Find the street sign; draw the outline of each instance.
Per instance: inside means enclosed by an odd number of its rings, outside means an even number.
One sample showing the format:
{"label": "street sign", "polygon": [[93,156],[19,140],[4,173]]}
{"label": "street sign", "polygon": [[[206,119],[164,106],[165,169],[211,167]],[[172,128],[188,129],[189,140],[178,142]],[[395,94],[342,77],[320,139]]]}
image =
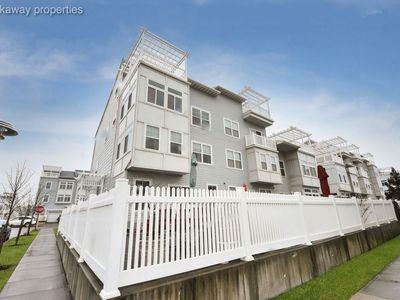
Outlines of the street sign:
{"label": "street sign", "polygon": [[39,214],[44,212],[45,209],[44,206],[38,205],[40,206],[37,206],[35,210],[37,214],[38,212]]}

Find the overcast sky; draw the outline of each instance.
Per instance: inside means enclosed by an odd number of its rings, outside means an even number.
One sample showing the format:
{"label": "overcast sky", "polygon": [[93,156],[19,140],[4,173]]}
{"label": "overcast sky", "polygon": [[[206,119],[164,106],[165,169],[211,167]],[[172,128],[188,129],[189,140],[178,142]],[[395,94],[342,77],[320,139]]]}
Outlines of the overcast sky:
{"label": "overcast sky", "polygon": [[0,119],[12,122],[19,131],[19,136],[0,141],[0,184],[4,179],[4,172],[18,161],[26,160],[35,174],[34,185],[40,173],[42,164],[60,165],[65,169],[89,169],[95,131],[106,102],[120,60],[130,52],[141,25],[189,52],[188,76],[211,85],[221,85],[238,92],[246,84],[272,98],[270,104],[275,124],[266,130],[271,133],[292,125],[312,133],[315,140],[341,136],[360,147],[362,152],[372,152],[379,167],[400,166],[400,102],[399,98],[400,86],[400,1],[385,0],[280,1],[276,0],[230,1],[197,0],[193,1],[108,1],[104,0],[68,1],[3,1],[1,6],[83,6],[84,14],[80,16],[0,16]]}

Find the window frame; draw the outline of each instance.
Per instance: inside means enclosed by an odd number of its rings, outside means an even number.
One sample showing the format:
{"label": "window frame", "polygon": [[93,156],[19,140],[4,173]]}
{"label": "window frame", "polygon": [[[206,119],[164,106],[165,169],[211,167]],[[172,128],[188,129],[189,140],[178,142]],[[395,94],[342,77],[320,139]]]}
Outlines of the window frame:
{"label": "window frame", "polygon": [[[271,167],[271,171],[277,173],[281,171],[278,171],[278,166],[276,156],[270,155],[269,154],[269,158]],[[279,163],[279,159],[278,157],[278,161]],[[275,165],[275,169],[274,171],[274,167]]]}
{"label": "window frame", "polygon": [[[227,168],[237,170],[243,170],[244,165],[243,164],[243,155],[241,151],[234,150],[232,149],[226,148],[225,150],[226,166]],[[233,155],[234,167],[230,167],[228,163],[228,151],[234,152],[233,153]],[[240,155],[241,168],[236,168],[236,166],[235,153],[239,153]]]}
{"label": "window frame", "polygon": [[[280,160],[279,161],[279,167],[281,176],[286,177],[286,170],[284,161]],[[283,174],[282,175],[282,171],[283,169]],[[282,162],[282,166],[281,165]],[[281,167],[283,166],[283,168]]]}
{"label": "window frame", "polygon": [[[211,131],[212,124],[211,117],[211,112],[196,106],[191,105],[191,111],[190,115],[191,119],[191,125],[202,129],[204,130]],[[196,109],[200,111],[200,125],[197,125],[193,123],[193,109]],[[208,113],[209,117],[209,126],[210,127],[206,128],[201,125],[203,124],[202,119],[202,112],[204,112]]]}
{"label": "window frame", "polygon": [[[223,117],[223,126],[224,134],[227,136],[232,137],[238,139],[240,139],[240,127],[239,122],[233,120],[225,117]],[[232,134],[227,134],[225,130],[227,127],[225,125],[225,121],[230,122],[231,127],[228,129],[230,129]],[[233,135],[233,131],[232,126],[233,123],[237,124],[238,137],[237,135],[237,137]]]}
{"label": "window frame", "polygon": [[[44,194],[42,199],[42,203],[48,203],[49,201],[50,195],[48,194]],[[46,197],[47,200],[45,200]]]}
{"label": "window frame", "polygon": [[[160,152],[161,144],[161,132],[160,134],[161,129],[160,127],[148,124],[145,124],[144,129],[145,130],[144,135],[144,149],[147,150],[158,152]],[[158,149],[147,148],[146,146],[147,134],[147,128],[148,126],[153,127],[158,129],[158,139],[157,137],[158,143]],[[150,137],[150,138],[155,139],[157,138]]]}
{"label": "window frame", "polygon": [[[47,181],[45,185],[45,189],[51,189],[52,187],[52,182]],[[47,187],[48,184],[50,184],[50,187]]]}
{"label": "window frame", "polygon": [[[145,103],[152,105],[153,105],[160,108],[161,107],[165,108],[165,102],[166,86],[154,80],[148,78],[147,81],[147,83]],[[153,88],[155,91],[155,102],[153,103],[148,101],[149,87]],[[157,104],[157,91],[159,91],[163,93],[163,105],[161,105]],[[164,87],[163,88],[162,90],[161,87],[160,87],[149,82],[151,81]]]}
{"label": "window frame", "polygon": [[[213,165],[213,152],[212,145],[210,144],[205,143],[198,141],[192,140],[191,143],[191,156],[194,152],[194,143],[202,145],[201,146],[201,155],[202,161],[197,161],[198,164],[201,164],[211,166]],[[210,148],[210,157],[211,163],[207,163],[203,162],[203,156],[204,154],[203,149],[203,145],[211,147]]]}
{"label": "window frame", "polygon": [[[167,102],[166,109],[170,111],[172,111],[176,113],[182,114],[184,113],[183,98],[183,93],[179,91],[169,87],[167,89]],[[176,98],[180,99],[181,101],[181,111],[176,110]],[[175,99],[173,99],[174,104],[174,108],[172,110],[169,106],[169,96],[171,96]],[[182,95],[178,95],[179,92]]]}
{"label": "window frame", "polygon": [[128,150],[129,138],[129,134],[125,136],[124,139],[123,155],[124,155],[128,152],[129,148]]}
{"label": "window frame", "polygon": [[[169,130],[169,154],[182,156],[183,154],[183,133],[178,131],[173,130]],[[172,142],[171,137],[172,137],[172,133],[175,133],[180,134],[181,140],[181,142],[180,143]],[[172,143],[181,145],[180,146],[180,152],[182,153],[175,153],[171,151],[171,145]]]}
{"label": "window frame", "polygon": [[[268,159],[269,155],[265,153],[257,152],[258,153],[259,161],[259,165],[261,170],[265,171],[269,171],[268,163]],[[265,169],[261,166],[263,166],[263,162],[262,157],[266,158],[265,159],[265,164],[266,168]]]}
{"label": "window frame", "polygon": [[207,189],[207,191],[211,191],[209,188],[209,187],[214,186],[215,187],[215,191],[219,190],[218,189],[218,184],[211,183],[207,183],[206,185]]}

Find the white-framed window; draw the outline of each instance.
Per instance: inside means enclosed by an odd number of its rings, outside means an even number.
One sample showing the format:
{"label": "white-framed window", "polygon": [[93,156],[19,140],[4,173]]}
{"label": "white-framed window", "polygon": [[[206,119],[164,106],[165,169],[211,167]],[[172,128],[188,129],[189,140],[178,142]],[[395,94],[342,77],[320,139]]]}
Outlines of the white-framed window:
{"label": "white-framed window", "polygon": [[146,125],[145,142],[145,148],[155,150],[159,150],[160,143],[159,138],[160,131],[158,127],[153,126],[149,125]]}
{"label": "white-framed window", "polygon": [[124,117],[125,109],[124,110],[125,106],[126,105],[122,105],[120,115],[120,119],[121,121]]}
{"label": "white-framed window", "polygon": [[123,153],[125,154],[128,150],[129,135],[127,135],[126,137],[125,135],[124,142],[124,147],[123,151],[124,149]]}
{"label": "white-framed window", "polygon": [[316,167],[308,162],[302,161],[300,162],[303,175],[304,176],[318,177],[317,176]]}
{"label": "white-framed window", "polygon": [[61,195],[63,194],[57,196],[57,201],[55,202],[60,203],[70,203],[71,201],[71,195]]}
{"label": "white-framed window", "polygon": [[120,155],[120,149],[121,151],[120,147],[121,149],[121,145],[120,142],[117,146],[116,160],[117,159],[119,159]]}
{"label": "white-framed window", "polygon": [[207,184],[207,190],[210,191],[214,191],[218,190],[218,186],[215,184]]}
{"label": "white-framed window", "polygon": [[200,142],[192,141],[192,151],[196,158],[197,162],[211,165],[212,163],[212,146],[208,144],[205,144]]}
{"label": "white-framed window", "polygon": [[316,168],[312,166],[310,166],[310,172],[311,176],[316,177],[317,177],[317,175]]}
{"label": "white-framed window", "polygon": [[50,182],[46,182],[45,189],[51,189],[52,183]]}
{"label": "white-framed window", "polygon": [[210,112],[204,110],[196,107],[192,106],[192,125],[200,127],[204,129],[210,130],[210,123],[211,125],[210,116]]}
{"label": "white-framed window", "polygon": [[148,81],[148,85],[147,102],[160,106],[164,107],[164,94],[165,86],[154,81],[149,79]]}
{"label": "white-framed window", "polygon": [[171,131],[170,134],[170,153],[177,154],[182,154],[182,133],[173,131]]}
{"label": "white-framed window", "polygon": [[227,118],[223,118],[224,126],[224,130],[225,134],[233,137],[238,138],[240,137],[239,128],[239,123],[231,120]]}
{"label": "white-framed window", "polygon": [[266,170],[268,170],[267,157],[267,155],[263,153],[259,153],[259,157],[260,161],[261,169]]}
{"label": "white-framed window", "polygon": [[275,157],[274,156],[270,156],[270,160],[272,171],[277,172],[277,162]]}
{"label": "white-framed window", "polygon": [[240,152],[228,149],[226,149],[226,158],[227,166],[228,168],[241,169],[243,168],[242,161],[242,155]]}
{"label": "white-framed window", "polygon": [[235,186],[228,186],[228,190],[231,191],[236,191],[237,189],[237,187]]}
{"label": "white-framed window", "polygon": [[132,93],[130,93],[129,97],[128,95],[127,106],[127,110],[129,110],[132,105]]}
{"label": "white-framed window", "polygon": [[269,189],[263,188],[259,188],[259,192],[262,193],[271,193],[273,192]]}
{"label": "white-framed window", "polygon": [[286,176],[285,166],[283,161],[279,161],[280,170],[281,176]]}
{"label": "white-framed window", "polygon": [[316,197],[320,196],[318,189],[305,188],[304,190],[304,194],[307,196],[312,196]]}
{"label": "white-framed window", "polygon": [[42,199],[42,203],[47,203],[49,200],[49,195],[47,194],[45,194]]}
{"label": "white-framed window", "polygon": [[250,133],[258,136],[264,136],[264,134],[261,130],[253,129],[255,128],[250,128]]}
{"label": "white-framed window", "polygon": [[61,181],[59,185],[59,189],[63,189],[62,190],[66,189],[66,182],[65,181]]}
{"label": "white-framed window", "polygon": [[67,190],[71,190],[73,187],[73,182],[67,182],[66,184],[66,188]]}
{"label": "white-framed window", "polygon": [[182,100],[182,94],[181,92],[174,89],[168,88],[168,101],[167,105],[168,109],[169,109],[182,113],[182,105],[183,107]]}

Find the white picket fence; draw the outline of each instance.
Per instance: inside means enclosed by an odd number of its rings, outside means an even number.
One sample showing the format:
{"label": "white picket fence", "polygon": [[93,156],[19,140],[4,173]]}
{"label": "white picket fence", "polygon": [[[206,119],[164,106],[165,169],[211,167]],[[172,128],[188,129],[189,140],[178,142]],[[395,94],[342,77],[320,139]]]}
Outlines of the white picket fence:
{"label": "white picket fence", "polygon": [[60,219],[59,232],[80,255],[79,263],[85,261],[103,283],[104,287],[99,295],[104,299],[120,296],[119,287],[130,285],[197,269],[237,259],[251,260],[253,255],[300,244],[309,244],[313,241],[349,233],[396,220],[392,201],[344,199],[302,196],[301,194],[290,195],[272,194],[238,191],[210,191],[193,189],[189,190],[162,188],[131,188],[126,179],[117,179],[115,189],[97,196],[91,195],[88,200],[69,207],[64,210]]}

